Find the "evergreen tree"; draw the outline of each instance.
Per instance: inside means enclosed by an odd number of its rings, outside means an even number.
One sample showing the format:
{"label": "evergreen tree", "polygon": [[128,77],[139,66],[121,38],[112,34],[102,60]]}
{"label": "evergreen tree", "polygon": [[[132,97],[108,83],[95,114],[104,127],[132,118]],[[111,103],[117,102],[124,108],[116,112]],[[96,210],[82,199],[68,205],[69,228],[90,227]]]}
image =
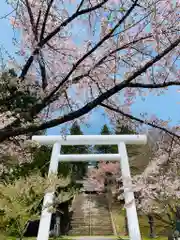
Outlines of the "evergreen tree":
{"label": "evergreen tree", "polygon": [[[137,134],[135,130],[134,130],[130,127],[124,124],[125,123],[121,121],[123,120],[118,120],[116,124],[115,133],[116,135],[120,135],[120,134],[122,135],[131,134],[129,135],[133,134]],[[127,145],[127,149],[128,155],[129,157],[133,156],[137,154],[138,147],[135,145]],[[116,148],[117,150],[117,145]]]}
{"label": "evergreen tree", "polygon": [[[78,179],[82,179],[85,175],[87,170],[88,162],[76,162],[72,163],[62,163],[62,164],[64,168],[66,167],[72,172],[73,178]],[[63,146],[62,149],[62,153],[65,154],[84,154],[89,153],[89,147],[84,145],[77,145],[75,146]],[[77,122],[74,122],[71,127],[70,130],[70,135],[83,135],[83,133],[80,127]]]}
{"label": "evergreen tree", "polygon": [[[80,145],[76,146],[63,146],[62,149],[62,153],[65,154],[84,154],[89,152],[89,150],[88,146]],[[71,127],[70,130],[70,135],[83,135],[83,133],[80,127],[77,122],[74,122]]]}
{"label": "evergreen tree", "polygon": [[[101,154],[116,153],[117,153],[117,150],[114,145],[98,145],[94,146],[95,153],[96,152]],[[111,132],[107,125],[105,124],[102,128],[100,134],[103,135],[110,135],[111,133]]]}

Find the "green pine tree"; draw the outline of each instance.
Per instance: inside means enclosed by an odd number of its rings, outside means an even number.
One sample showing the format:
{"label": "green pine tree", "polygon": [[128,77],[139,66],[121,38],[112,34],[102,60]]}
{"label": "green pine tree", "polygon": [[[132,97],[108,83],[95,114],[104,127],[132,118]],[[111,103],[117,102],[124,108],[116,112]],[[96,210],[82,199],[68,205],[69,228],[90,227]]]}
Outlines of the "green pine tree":
{"label": "green pine tree", "polygon": [[[134,130],[130,127],[124,124],[125,123],[121,121],[123,120],[118,120],[116,124],[115,133],[117,135],[126,135],[131,134],[129,135],[133,134],[137,134],[135,130]],[[127,150],[129,158],[130,157],[135,155],[136,153],[137,155],[137,146],[135,145],[127,145]]]}
{"label": "green pine tree", "polygon": [[[72,172],[73,176],[73,178],[78,179],[82,179],[85,175],[87,170],[88,162],[76,162],[74,163],[62,163],[62,164],[64,168],[66,167]],[[76,146],[63,146],[62,149],[62,153],[65,154],[84,154],[89,153],[89,147],[84,145],[78,145]],[[80,127],[77,122],[74,122],[71,127],[70,130],[70,135],[83,135],[83,133]],[[60,166],[61,168],[61,165]]]}
{"label": "green pine tree", "polygon": [[[117,153],[117,150],[114,145],[98,145],[94,146],[95,153],[96,152],[101,154],[116,153]],[[110,130],[106,124],[102,127],[100,134],[103,135],[108,135],[112,134]]]}

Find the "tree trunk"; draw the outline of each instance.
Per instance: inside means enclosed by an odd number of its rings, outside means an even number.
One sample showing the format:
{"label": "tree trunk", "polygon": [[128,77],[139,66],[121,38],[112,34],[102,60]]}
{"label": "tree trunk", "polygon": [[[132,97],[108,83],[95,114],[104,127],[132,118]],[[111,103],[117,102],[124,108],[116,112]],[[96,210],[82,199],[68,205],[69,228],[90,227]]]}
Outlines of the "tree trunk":
{"label": "tree trunk", "polygon": [[155,238],[156,236],[155,230],[154,219],[152,215],[148,215],[148,221],[150,228],[150,235],[149,233],[150,238]]}

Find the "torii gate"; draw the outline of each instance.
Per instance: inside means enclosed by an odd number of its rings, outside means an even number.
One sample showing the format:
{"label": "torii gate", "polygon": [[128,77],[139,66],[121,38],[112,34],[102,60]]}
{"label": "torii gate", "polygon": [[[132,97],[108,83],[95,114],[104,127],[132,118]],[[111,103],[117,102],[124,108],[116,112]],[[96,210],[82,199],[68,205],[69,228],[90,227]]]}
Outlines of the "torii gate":
{"label": "torii gate", "polygon": [[[126,144],[147,144],[147,135],[75,135],[59,136],[55,135],[43,136],[33,136],[32,140],[37,142],[43,145],[52,145],[53,147],[50,162],[49,171],[48,176],[52,173],[57,174],[58,166],[59,162],[63,161],[67,162],[86,161],[120,161],[124,192],[125,201],[125,205],[131,204],[126,207],[126,211],[127,217],[130,240],[141,240],[141,238],[138,219],[133,190],[128,188],[131,183],[131,177],[129,164],[127,152],[126,148]],[[74,154],[70,155],[66,154],[60,154],[61,146],[63,145],[118,145],[118,154]],[[41,215],[38,233],[37,240],[49,240],[49,235],[50,225],[52,213],[49,212],[47,208],[47,204],[51,204],[53,200],[54,192],[46,193],[44,197],[43,207]],[[127,177],[128,179],[128,185],[127,182]]]}

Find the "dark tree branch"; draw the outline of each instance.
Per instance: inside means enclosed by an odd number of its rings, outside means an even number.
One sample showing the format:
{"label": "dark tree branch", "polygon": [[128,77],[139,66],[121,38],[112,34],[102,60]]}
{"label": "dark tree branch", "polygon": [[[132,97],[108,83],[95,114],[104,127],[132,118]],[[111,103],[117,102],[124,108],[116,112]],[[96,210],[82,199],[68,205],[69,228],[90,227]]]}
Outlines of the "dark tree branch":
{"label": "dark tree branch", "polygon": [[81,8],[84,2],[84,0],[81,0],[81,1],[78,7],[76,12],[79,12],[80,8]]}
{"label": "dark tree branch", "polygon": [[42,84],[42,88],[44,91],[47,86],[49,84],[47,82],[46,71],[44,59],[42,52],[40,50],[40,53],[38,57],[38,61],[41,73]]}
{"label": "dark tree branch", "polygon": [[152,127],[155,128],[159,129],[165,132],[174,137],[176,137],[180,139],[180,136],[174,133],[163,127],[157,125],[153,123],[149,122],[145,120],[143,120],[132,115],[125,113],[121,110],[116,108],[103,103],[99,104],[103,107],[108,109],[117,113],[119,113],[124,116],[132,120],[134,120],[138,122]]}
{"label": "dark tree branch", "polygon": [[155,213],[154,212],[154,217],[159,220],[168,225],[168,226],[172,224],[171,223],[163,218],[159,215]]}
{"label": "dark tree branch", "polygon": [[[84,73],[72,79],[72,84],[75,84],[79,82],[82,78],[87,77],[89,76],[90,72],[94,70],[97,67],[104,63],[104,62],[107,58],[115,53],[124,49],[125,49],[131,45],[144,40],[151,37],[153,35],[148,35],[148,36],[133,40],[134,41],[125,44],[114,50],[110,52],[106,55],[101,58],[91,69],[86,72],[88,73]],[[95,83],[95,80],[94,81]]]}
{"label": "dark tree branch", "polygon": [[40,37],[40,42],[43,40],[44,36],[44,34],[46,26],[47,21],[51,7],[54,1],[55,0],[50,0],[50,1],[47,8],[44,19],[42,26]]}
{"label": "dark tree branch", "polygon": [[34,17],[30,6],[28,0],[25,0],[26,5],[28,12],[29,16],[32,29],[32,30],[35,36],[35,26]]}
{"label": "dark tree branch", "polygon": [[19,78],[23,80],[24,80],[25,77],[34,60],[34,56],[38,54],[39,53],[39,49],[35,49],[37,50],[32,53],[34,54],[30,56],[26,62],[21,72],[21,74]]}
{"label": "dark tree branch", "polygon": [[150,84],[136,83],[129,83],[128,87],[133,88],[141,88],[154,89],[163,88],[167,88],[169,86],[176,86],[180,85],[180,80],[179,82],[177,81],[169,81],[171,82],[166,82],[154,84],[155,83]]}
{"label": "dark tree branch", "polygon": [[41,16],[41,10],[39,10],[38,18],[37,19],[35,27],[35,33],[36,39],[38,42],[38,28]]}

